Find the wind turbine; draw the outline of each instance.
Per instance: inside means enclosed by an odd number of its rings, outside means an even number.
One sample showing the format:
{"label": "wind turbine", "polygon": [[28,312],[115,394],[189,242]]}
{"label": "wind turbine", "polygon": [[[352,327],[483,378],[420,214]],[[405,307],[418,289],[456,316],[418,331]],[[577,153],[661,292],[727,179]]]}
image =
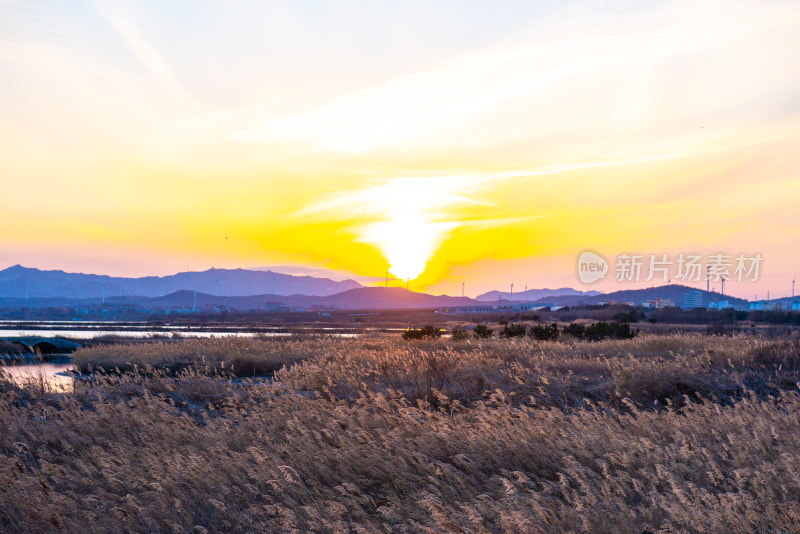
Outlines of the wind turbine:
{"label": "wind turbine", "polygon": [[724,296],[724,292],[725,286],[726,277],[722,275],[721,280],[721,296]]}
{"label": "wind turbine", "polygon": [[510,285],[510,302],[514,301],[513,300],[513,285],[514,287],[513,281]]}

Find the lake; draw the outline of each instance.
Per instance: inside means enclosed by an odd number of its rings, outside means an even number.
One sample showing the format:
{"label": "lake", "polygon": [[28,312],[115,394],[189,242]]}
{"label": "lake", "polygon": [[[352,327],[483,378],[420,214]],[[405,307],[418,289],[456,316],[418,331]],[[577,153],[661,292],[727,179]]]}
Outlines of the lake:
{"label": "lake", "polygon": [[72,392],[74,388],[74,380],[71,376],[64,374],[75,369],[71,363],[56,363],[45,362],[20,365],[0,366],[0,373],[3,373],[10,378],[12,382],[19,384],[33,384],[38,387],[54,392]]}
{"label": "lake", "polygon": [[[319,333],[340,337],[355,337],[359,335],[350,329],[338,328],[293,327],[291,332],[279,327],[225,327],[217,328],[197,326],[173,325],[155,326],[149,323],[102,321],[0,321],[0,338],[29,337],[38,337],[49,338],[58,337],[76,340],[90,340],[105,336],[115,336],[138,339],[157,338],[204,338],[229,336],[246,337],[260,336],[273,337],[286,337],[306,333]],[[58,356],[54,362],[52,358],[18,365],[0,365],[0,372],[5,372],[14,381],[19,383],[32,381],[51,391],[67,392],[73,390],[73,378],[63,373],[73,370],[70,356]]]}
{"label": "lake", "polygon": [[177,325],[155,325],[145,322],[101,321],[24,321],[0,320],[0,337],[58,337],[81,340],[88,340],[104,336],[114,336],[134,338],[166,337],[201,337],[228,336],[251,337],[257,335],[272,337],[293,335],[297,333],[322,333],[328,335],[354,337],[353,329],[330,327],[293,327],[289,329],[277,326],[270,327],[245,325],[241,326],[199,326]]}

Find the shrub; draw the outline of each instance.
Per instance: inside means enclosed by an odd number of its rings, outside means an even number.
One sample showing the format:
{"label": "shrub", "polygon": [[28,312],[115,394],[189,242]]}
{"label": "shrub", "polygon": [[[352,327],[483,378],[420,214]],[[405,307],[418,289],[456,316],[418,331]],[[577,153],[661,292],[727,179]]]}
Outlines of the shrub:
{"label": "shrub", "polygon": [[500,337],[507,338],[517,337],[526,335],[526,329],[525,325],[516,323],[510,323],[505,325],[503,329],[499,333]]}
{"label": "shrub", "polygon": [[556,323],[554,323],[549,326],[543,326],[535,325],[530,328],[528,335],[537,340],[544,341],[554,341],[558,339],[559,335],[559,331]]}
{"label": "shrub", "polygon": [[482,339],[487,339],[492,337],[493,330],[484,325],[478,324],[474,329],[473,333],[475,338]]}
{"label": "shrub", "polygon": [[609,322],[600,321],[590,325],[586,330],[586,337],[588,340],[595,341],[606,339],[612,337],[612,328]]}
{"label": "shrub", "polygon": [[563,328],[563,334],[573,337],[577,339],[584,339],[586,334],[586,328],[583,324],[579,323],[571,323]]}
{"label": "shrub", "polygon": [[628,323],[621,323],[614,321],[608,323],[604,321],[600,321],[593,324],[586,328],[585,338],[591,341],[597,341],[610,338],[619,339],[631,339],[637,335],[639,331],[632,331]]}
{"label": "shrub", "polygon": [[639,312],[634,309],[632,309],[627,312],[620,312],[614,315],[613,320],[620,323],[635,323],[639,322],[640,318]]}
{"label": "shrub", "polygon": [[632,339],[637,336],[639,332],[638,328],[634,331],[628,323],[619,323],[613,322],[611,323],[614,334],[615,339]]}
{"label": "shrub", "polygon": [[469,338],[469,332],[463,329],[454,328],[452,332],[452,339],[455,341],[461,341],[465,340]]}
{"label": "shrub", "polygon": [[405,340],[417,339],[434,338],[439,338],[441,335],[441,330],[431,325],[426,325],[419,329],[411,329],[405,330],[402,336]]}

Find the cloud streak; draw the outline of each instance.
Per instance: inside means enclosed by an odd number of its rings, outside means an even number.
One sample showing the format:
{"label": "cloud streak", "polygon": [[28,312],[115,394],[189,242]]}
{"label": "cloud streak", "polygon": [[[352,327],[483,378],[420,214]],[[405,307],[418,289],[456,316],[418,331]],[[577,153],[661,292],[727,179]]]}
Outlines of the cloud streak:
{"label": "cloud streak", "polygon": [[144,35],[136,25],[130,21],[131,17],[124,14],[105,0],[92,0],[92,5],[96,11],[120,37],[153,79],[175,100],[186,103],[192,101],[191,97],[175,75],[172,69],[158,49]]}
{"label": "cloud streak", "polygon": [[[303,144],[316,149],[356,154],[387,147],[426,151],[428,146],[487,145],[512,139],[544,140],[569,133],[576,146],[600,133],[626,136],[632,128],[646,134],[663,148],[695,141],[697,131],[686,137],[685,127],[699,128],[698,117],[718,121],[717,128],[741,129],[744,110],[736,107],[744,98],[767,102],[771,92],[782,93],[778,83],[756,82],[752,77],[755,71],[777,82],[777,63],[792,71],[788,52],[777,39],[764,39],[764,34],[784,35],[800,28],[800,13],[790,5],[772,2],[759,6],[743,2],[708,2],[698,5],[672,1],[660,9],[641,12],[617,21],[591,13],[566,23],[553,19],[531,29],[533,37],[515,45],[460,60],[444,68],[391,78],[384,83],[332,98],[318,108],[271,119],[232,135],[240,139],[281,144]],[[709,60],[715,60],[716,70],[703,77],[697,73]],[[800,76],[780,74],[782,81],[797,86]],[[774,115],[787,110],[777,103],[765,111]],[[735,62],[716,62],[720,56],[741,58]],[[724,94],[716,84],[710,85],[709,75],[725,86]],[[525,120],[508,120],[516,113]]]}

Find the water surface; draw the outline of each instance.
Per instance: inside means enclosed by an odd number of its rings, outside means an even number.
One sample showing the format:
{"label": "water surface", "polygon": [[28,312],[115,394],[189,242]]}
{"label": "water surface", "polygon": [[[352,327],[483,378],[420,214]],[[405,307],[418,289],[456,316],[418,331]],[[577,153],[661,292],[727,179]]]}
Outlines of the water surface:
{"label": "water surface", "polygon": [[74,389],[74,378],[65,373],[74,370],[74,366],[70,363],[50,363],[46,362],[18,365],[0,366],[0,371],[14,383],[18,385],[32,385],[37,388],[41,388],[53,392],[72,392]]}

